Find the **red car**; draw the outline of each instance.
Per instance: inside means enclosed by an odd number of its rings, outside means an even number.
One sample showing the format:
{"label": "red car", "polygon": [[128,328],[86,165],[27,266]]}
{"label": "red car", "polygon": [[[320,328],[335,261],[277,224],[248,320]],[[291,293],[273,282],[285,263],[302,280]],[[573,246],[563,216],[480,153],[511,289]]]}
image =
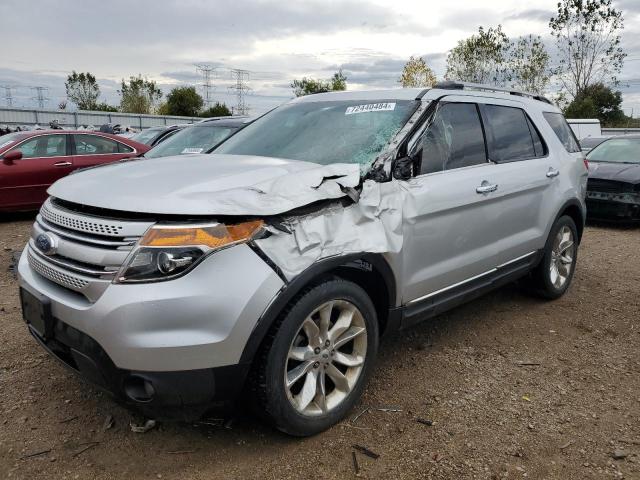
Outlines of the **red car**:
{"label": "red car", "polygon": [[119,136],[96,132],[57,130],[41,130],[30,132],[17,132],[0,137],[0,211],[35,210],[42,204],[47,197],[46,191],[53,182],[77,169],[98,165],[136,156],[149,150],[149,146]]}

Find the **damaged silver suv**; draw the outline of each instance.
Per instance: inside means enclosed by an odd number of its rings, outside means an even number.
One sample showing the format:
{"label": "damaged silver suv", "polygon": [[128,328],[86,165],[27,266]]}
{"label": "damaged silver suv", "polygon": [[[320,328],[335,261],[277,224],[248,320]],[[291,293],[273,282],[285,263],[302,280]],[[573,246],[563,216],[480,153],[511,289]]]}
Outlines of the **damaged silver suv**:
{"label": "damaged silver suv", "polygon": [[434,88],[319,94],[296,99],[266,114],[219,146],[213,154],[138,160],[90,169],[60,180],[51,187],[18,265],[24,318],[33,337],[57,359],[122,402],[151,417],[193,419],[240,400],[250,401],[276,428],[293,435],[312,435],[338,422],[357,401],[373,368],[381,335],[410,326],[510,281],[526,276],[536,290],[551,300],[564,294],[572,279],[585,217],[586,168],[580,148],[558,109],[541,97],[476,85],[445,83]]}

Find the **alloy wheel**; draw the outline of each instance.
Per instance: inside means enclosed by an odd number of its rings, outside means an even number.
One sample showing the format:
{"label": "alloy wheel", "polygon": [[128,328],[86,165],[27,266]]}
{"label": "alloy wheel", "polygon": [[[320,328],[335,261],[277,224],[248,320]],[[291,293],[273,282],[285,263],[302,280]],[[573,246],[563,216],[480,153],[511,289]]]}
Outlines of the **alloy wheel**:
{"label": "alloy wheel", "polygon": [[554,241],[551,254],[551,260],[549,269],[550,279],[553,286],[557,289],[563,288],[569,279],[574,261],[575,255],[575,243],[573,233],[568,226],[564,225],[558,232]]}
{"label": "alloy wheel", "polygon": [[345,300],[332,300],[321,305],[306,317],[290,345],[284,373],[285,386],[288,399],[298,413],[308,416],[322,415],[335,409],[349,396],[364,368],[367,350],[367,335],[366,324],[361,312],[354,304]]}

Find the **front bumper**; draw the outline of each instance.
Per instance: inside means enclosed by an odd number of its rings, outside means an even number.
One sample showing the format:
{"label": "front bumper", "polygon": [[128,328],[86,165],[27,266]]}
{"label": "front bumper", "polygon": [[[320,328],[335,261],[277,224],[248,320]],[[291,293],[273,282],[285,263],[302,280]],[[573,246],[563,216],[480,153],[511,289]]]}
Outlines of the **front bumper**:
{"label": "front bumper", "polygon": [[249,364],[240,364],[241,354],[258,320],[284,285],[276,273],[245,244],[212,254],[187,275],[171,281],[142,284],[111,284],[93,304],[79,294],[47,280],[30,267],[25,250],[18,265],[20,287],[49,302],[53,325],[51,338],[44,340],[30,327],[31,332],[41,345],[58,359],[94,384],[109,391],[118,399],[156,417],[161,417],[159,409],[175,417],[171,410],[183,411],[187,405],[196,415],[211,406],[233,398],[242,386]]}
{"label": "front bumper", "polygon": [[634,194],[623,194],[588,191],[586,199],[588,218],[600,220],[635,221],[640,221],[640,195]]}

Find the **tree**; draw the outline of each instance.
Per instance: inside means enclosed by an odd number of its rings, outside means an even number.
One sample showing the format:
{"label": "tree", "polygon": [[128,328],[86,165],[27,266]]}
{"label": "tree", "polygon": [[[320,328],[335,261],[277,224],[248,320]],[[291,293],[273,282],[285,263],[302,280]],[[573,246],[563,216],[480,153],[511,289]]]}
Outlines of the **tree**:
{"label": "tree", "polygon": [[211,117],[226,116],[230,116],[233,114],[228,107],[224,103],[216,102],[213,106],[204,111],[200,113],[200,116],[206,118]]}
{"label": "tree", "polygon": [[347,87],[347,77],[343,73],[342,69],[339,69],[333,76],[330,81],[331,81],[331,91],[345,91]]}
{"label": "tree", "polygon": [[304,77],[299,80],[295,78],[290,85],[293,90],[296,97],[318,93],[323,93],[333,91],[342,91],[346,90],[347,84],[347,78],[341,70],[337,71],[330,80],[323,80]]}
{"label": "tree", "polygon": [[118,112],[118,108],[115,106],[110,105],[105,102],[103,102],[94,106],[93,110],[95,111],[114,112]]}
{"label": "tree", "polygon": [[597,83],[589,86],[580,91],[576,97],[567,107],[564,111],[565,115],[569,118],[598,118],[602,124],[608,126],[620,124],[625,121],[626,117],[621,109],[622,99],[621,92],[615,91],[601,83]]}
{"label": "tree", "polygon": [[121,95],[120,110],[127,113],[148,114],[154,112],[158,103],[162,97],[162,93],[154,81],[143,78],[140,74],[137,77],[131,76],[128,83],[123,79],[121,83],[121,90],[117,91]]}
{"label": "tree", "polygon": [[612,0],[561,0],[558,4],[557,15],[550,20],[551,34],[555,37],[558,51],[559,64],[555,71],[563,89],[567,91],[571,98],[577,98],[578,94],[594,83],[610,83],[617,85],[617,75],[621,72],[626,55],[622,49],[620,33],[624,27],[622,12],[612,7]]}
{"label": "tree", "polygon": [[76,73],[74,70],[70,76],[69,74],[65,83],[66,92],[68,99],[77,105],[78,109],[83,110],[93,110],[100,94],[100,89],[95,77],[90,73]]}
{"label": "tree", "polygon": [[202,109],[204,102],[201,96],[196,91],[195,87],[192,86],[188,87],[175,87],[167,96],[166,106],[167,104],[167,111],[169,115],[186,116],[197,116],[200,110]]}
{"label": "tree", "polygon": [[398,81],[402,86],[403,88],[422,87],[433,87],[436,82],[436,78],[431,68],[428,67],[425,61],[422,57],[415,57],[411,56],[407,63],[405,64],[401,75]]}
{"label": "tree", "polygon": [[486,30],[482,26],[478,28],[478,33],[464,40],[459,41],[457,45],[450,51],[447,57],[447,69],[445,75],[447,79],[477,83],[504,85],[508,79],[506,61],[511,45],[507,36],[503,32],[500,24],[496,29],[491,27]]}
{"label": "tree", "polygon": [[550,81],[550,72],[549,63],[550,57],[540,36],[529,36],[518,38],[510,47],[508,61],[509,66],[507,75],[510,84],[514,87],[527,92],[542,94],[547,87]]}

